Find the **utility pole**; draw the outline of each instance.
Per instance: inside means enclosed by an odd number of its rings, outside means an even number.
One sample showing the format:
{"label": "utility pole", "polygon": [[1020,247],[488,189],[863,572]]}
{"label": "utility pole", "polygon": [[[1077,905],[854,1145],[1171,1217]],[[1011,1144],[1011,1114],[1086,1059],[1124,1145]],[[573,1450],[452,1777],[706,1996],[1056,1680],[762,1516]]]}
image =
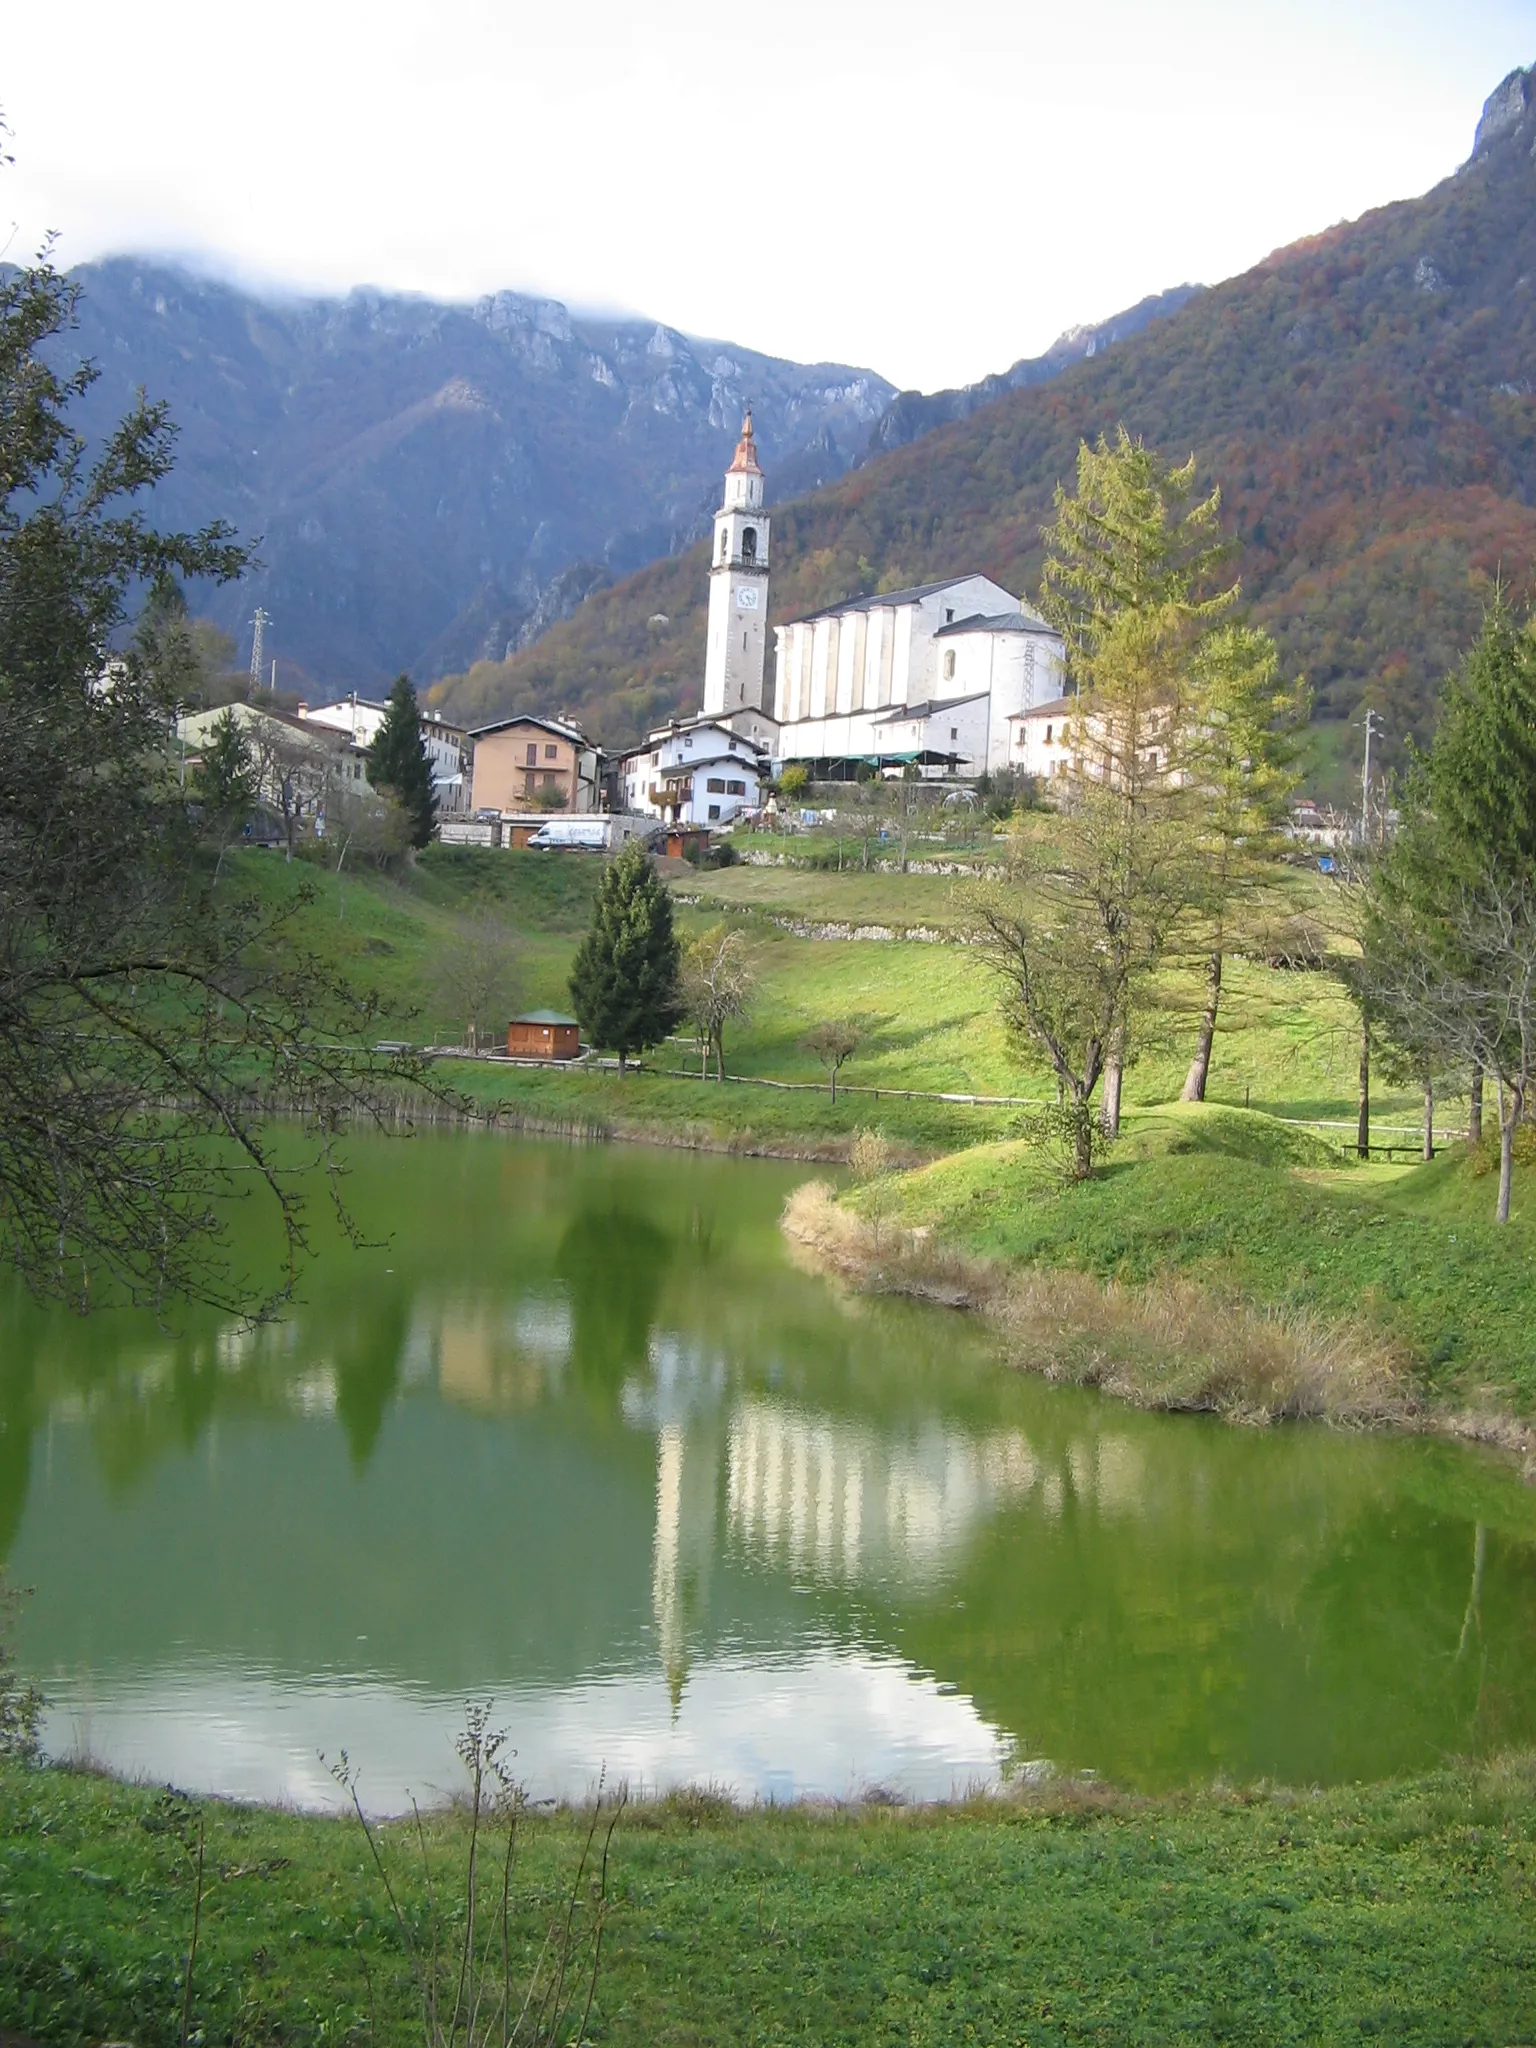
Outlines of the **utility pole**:
{"label": "utility pole", "polygon": [[254,635],[250,667],[250,680],[253,696],[261,691],[265,681],[263,657],[264,630],[271,622],[270,616],[258,605],[253,618]]}
{"label": "utility pole", "polygon": [[1369,817],[1372,738],[1381,735],[1382,730],[1375,710],[1367,708],[1363,723],[1365,736],[1362,787],[1362,813],[1361,844],[1366,844],[1369,837]]}

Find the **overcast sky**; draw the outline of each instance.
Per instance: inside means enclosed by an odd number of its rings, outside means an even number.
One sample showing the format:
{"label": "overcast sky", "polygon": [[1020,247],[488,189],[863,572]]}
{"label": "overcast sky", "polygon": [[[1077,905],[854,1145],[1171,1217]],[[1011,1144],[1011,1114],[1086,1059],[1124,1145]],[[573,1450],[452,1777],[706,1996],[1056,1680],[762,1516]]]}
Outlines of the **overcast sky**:
{"label": "overcast sky", "polygon": [[170,253],[262,287],[338,290],[365,283],[462,298],[507,285],[582,305],[621,308],[789,357],[855,362],[924,389],[966,381],[1043,350],[1066,325],[1101,318],[1169,284],[1234,275],[1282,243],[1432,185],[1466,157],[1483,98],[1510,69],[1536,61],[1536,0],[862,0],[783,0],[712,6],[693,0],[417,0],[267,0],[259,10],[194,0],[80,0],[64,13],[36,4],[9,9],[0,55],[0,97],[16,162],[0,184],[0,237],[17,257],[54,228],[66,264],[114,251]]}

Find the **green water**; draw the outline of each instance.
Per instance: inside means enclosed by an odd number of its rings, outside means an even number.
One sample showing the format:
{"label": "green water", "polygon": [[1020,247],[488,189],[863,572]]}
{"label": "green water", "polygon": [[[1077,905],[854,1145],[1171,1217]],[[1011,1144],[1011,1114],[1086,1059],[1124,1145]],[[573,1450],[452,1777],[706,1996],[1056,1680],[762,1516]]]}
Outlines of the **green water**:
{"label": "green water", "polygon": [[377,1808],[453,1785],[452,1736],[468,1699],[493,1698],[537,1794],[582,1790],[602,1767],[648,1785],[708,1779],[767,1796],[849,1793],[876,1784],[934,1797],[1042,1762],[1149,1789],[1214,1777],[1320,1782],[1380,1776],[1536,1738],[1536,1496],[1481,1455],[1435,1443],[1149,1416],[1001,1369],[975,1324],[942,1310],[848,1298],[793,1263],[775,1221],[802,1169],[657,1151],[455,1135],[357,1144],[351,1195],[376,1249],[327,1242],[289,1319],[254,1332],[193,1314],[168,1331],[146,1317],[45,1315],[12,1296],[0,1314],[0,1549],[16,1582],[34,1587],[18,1646],[50,1694],[49,1745],[188,1786],[322,1803],[335,1791],[319,1757],[347,1747]]}

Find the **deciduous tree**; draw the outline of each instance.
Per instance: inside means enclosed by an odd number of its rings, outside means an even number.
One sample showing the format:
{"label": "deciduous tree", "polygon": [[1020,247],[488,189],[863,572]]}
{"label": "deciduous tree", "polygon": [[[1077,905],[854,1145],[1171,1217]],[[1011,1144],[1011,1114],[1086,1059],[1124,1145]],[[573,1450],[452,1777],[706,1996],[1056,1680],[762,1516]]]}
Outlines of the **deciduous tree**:
{"label": "deciduous tree", "polygon": [[179,1293],[250,1310],[269,1292],[225,1263],[221,1203],[236,1187],[265,1189],[283,1223],[291,1273],[306,1243],[301,1185],[275,1163],[253,1098],[275,1098],[307,1114],[323,1148],[348,1108],[364,1107],[391,1066],[366,1052],[372,1006],[298,944],[291,905],[277,911],[218,886],[198,838],[171,737],[181,684],[157,627],[120,650],[135,593],[154,590],[160,626],[177,611],[164,594],[178,578],[228,580],[242,573],[247,555],[221,524],[190,535],[158,527],[143,499],[172,466],[172,430],[163,408],[140,399],[92,460],[70,412],[97,374],[88,362],[64,369],[77,292],[44,258],[0,274],[0,1255],[36,1290],[85,1306],[118,1294],[157,1303]]}
{"label": "deciduous tree", "polygon": [[802,1039],[803,1048],[814,1055],[828,1072],[831,1100],[835,1103],[838,1077],[841,1067],[857,1052],[863,1036],[856,1021],[849,1018],[823,1020],[814,1025]]}
{"label": "deciduous tree", "polygon": [[714,1057],[717,1079],[724,1080],[723,1038],[726,1025],[747,1018],[756,984],[745,934],[722,923],[711,927],[689,944],[682,958],[682,996],[685,1014],[694,1025],[701,1051],[701,1074],[706,1073],[711,1053]]}

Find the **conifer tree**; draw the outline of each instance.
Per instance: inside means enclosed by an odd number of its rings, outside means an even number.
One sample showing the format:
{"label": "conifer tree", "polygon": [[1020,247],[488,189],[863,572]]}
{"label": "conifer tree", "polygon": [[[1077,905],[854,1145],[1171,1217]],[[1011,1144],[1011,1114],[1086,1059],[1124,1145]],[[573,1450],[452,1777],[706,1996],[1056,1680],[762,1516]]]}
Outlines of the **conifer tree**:
{"label": "conifer tree", "polygon": [[1410,1057],[1443,1061],[1449,1056],[1499,1084],[1500,1162],[1496,1219],[1509,1220],[1515,1135],[1536,1081],[1536,640],[1512,616],[1500,593],[1491,605],[1478,640],[1448,686],[1433,747],[1407,788],[1402,826],[1366,893],[1361,972],[1367,996],[1398,1046]]}
{"label": "conifer tree", "polygon": [[629,1058],[663,1041],[682,1017],[679,948],[673,925],[671,900],[642,847],[632,840],[607,869],[594,909],[592,925],[577,952],[568,987],[582,1027],[594,1045],[618,1053],[622,1072]]}
{"label": "conifer tree", "polygon": [[220,865],[227,845],[241,830],[259,794],[259,773],[247,736],[231,710],[227,707],[213,727],[194,775],[194,791],[203,807],[207,831],[219,848]]}
{"label": "conifer tree", "polygon": [[436,798],[432,768],[424,746],[417,697],[409,676],[402,673],[392,687],[384,719],[367,755],[369,780],[374,787],[394,795],[410,821],[412,847],[422,848],[430,843],[436,823]]}
{"label": "conifer tree", "polygon": [[[1107,901],[1126,927],[1158,932],[1160,946],[1172,935],[1167,911],[1181,840],[1175,822],[1190,810],[1185,798],[1194,668],[1202,648],[1241,595],[1238,583],[1222,584],[1218,573],[1231,551],[1220,530],[1220,490],[1197,498],[1195,460],[1173,467],[1121,425],[1113,438],[1079,445],[1075,493],[1056,490],[1054,523],[1043,531],[1047,552],[1041,579],[1041,608],[1064,635],[1081,708],[1070,724],[1072,754],[1079,767],[1069,801],[1082,808],[1096,843],[1087,864],[1097,877],[1089,896]],[[1102,1054],[1102,1121],[1109,1137],[1118,1134],[1122,1076],[1129,1049],[1131,981],[1129,975],[1115,997]],[[1194,841],[1185,833],[1183,866],[1191,891],[1196,871]],[[1155,878],[1144,919],[1133,892],[1148,878]],[[1111,953],[1128,963],[1141,952],[1116,946]]]}

